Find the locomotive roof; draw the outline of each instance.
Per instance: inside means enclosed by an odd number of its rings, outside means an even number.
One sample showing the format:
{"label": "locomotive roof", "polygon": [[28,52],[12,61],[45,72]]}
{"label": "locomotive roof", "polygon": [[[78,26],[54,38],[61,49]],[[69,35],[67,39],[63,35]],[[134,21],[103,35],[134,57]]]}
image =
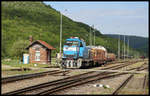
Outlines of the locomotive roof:
{"label": "locomotive roof", "polygon": [[82,41],[78,38],[67,38],[69,39],[65,39],[68,41]]}
{"label": "locomotive roof", "polygon": [[105,51],[107,51],[105,47],[98,45],[100,46],[87,46],[87,47],[95,49],[101,49]]}

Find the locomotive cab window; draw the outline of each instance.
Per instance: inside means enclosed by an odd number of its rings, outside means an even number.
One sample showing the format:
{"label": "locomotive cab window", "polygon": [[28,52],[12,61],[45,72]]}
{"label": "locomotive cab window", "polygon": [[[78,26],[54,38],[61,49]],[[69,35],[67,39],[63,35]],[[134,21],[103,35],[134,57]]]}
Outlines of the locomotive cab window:
{"label": "locomotive cab window", "polygon": [[81,41],[80,43],[80,47],[83,47],[83,45]]}

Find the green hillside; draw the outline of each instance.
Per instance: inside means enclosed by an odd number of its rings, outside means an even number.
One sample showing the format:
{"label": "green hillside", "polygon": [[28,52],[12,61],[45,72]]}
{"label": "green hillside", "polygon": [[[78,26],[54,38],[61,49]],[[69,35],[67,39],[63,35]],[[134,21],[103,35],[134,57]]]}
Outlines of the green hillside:
{"label": "green hillside", "polygon": [[[29,36],[32,35],[34,40],[38,40],[39,39],[45,41],[57,49],[54,51],[53,52],[53,56],[55,56],[55,52],[59,52],[59,47],[60,17],[60,13],[56,10],[52,8],[48,5],[46,5],[42,2],[20,1],[13,2],[9,1],[10,2],[4,2],[3,0],[1,9],[2,13],[2,48],[1,50],[2,54],[2,58],[5,57],[12,57],[19,56],[17,49],[19,50],[23,47],[27,46],[29,44],[28,39],[29,41]],[[74,36],[82,38],[86,41],[87,45],[89,44],[89,36],[90,26],[83,23],[74,21],[69,18],[65,16],[63,16],[63,31],[62,29],[63,35],[63,44],[65,39],[69,37]],[[111,39],[113,38],[103,36],[97,29],[96,31],[96,45],[101,45],[107,48],[108,51],[111,52],[117,53],[117,39]],[[22,42],[26,42],[23,45]],[[134,53],[137,51],[131,51]],[[122,42],[121,45],[123,44]]]}

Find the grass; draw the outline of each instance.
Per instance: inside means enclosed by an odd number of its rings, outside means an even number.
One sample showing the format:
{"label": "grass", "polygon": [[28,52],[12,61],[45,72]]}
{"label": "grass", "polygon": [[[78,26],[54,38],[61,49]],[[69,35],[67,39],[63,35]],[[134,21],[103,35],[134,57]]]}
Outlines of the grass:
{"label": "grass", "polygon": [[144,77],[146,75],[144,74],[134,74],[134,76],[136,76],[138,78]]}
{"label": "grass", "polygon": [[[44,71],[48,71],[45,69],[40,69],[43,68],[53,68],[56,67],[54,68],[58,67],[58,64],[57,66],[55,62],[57,61],[54,59],[52,59],[53,63],[51,64],[37,64],[37,66],[34,66],[34,62],[33,64],[24,64],[21,62],[18,61],[20,60],[14,59],[9,61],[1,60],[2,68],[1,69],[2,75],[8,76],[13,75],[20,75],[18,74],[22,75],[20,74],[24,75],[23,74],[35,73]],[[20,69],[24,69],[25,68],[30,68],[28,69],[35,68],[35,71],[34,69],[32,70],[18,70]],[[5,65],[8,65],[8,67],[5,67]]]}
{"label": "grass", "polygon": [[37,66],[34,66],[35,63],[28,64],[24,64],[18,60],[14,59],[15,60],[8,61],[2,60],[2,64],[11,66],[12,67],[26,67],[24,68],[29,67],[40,68],[54,66],[59,66],[54,63],[56,62],[55,59],[52,59],[52,64],[37,64]]}
{"label": "grass", "polygon": [[[14,71],[6,70],[8,71],[4,70],[6,71],[2,70],[2,74],[4,74],[6,76],[21,75],[28,74],[41,72],[46,71],[44,69],[40,69],[38,70],[34,70],[20,71]],[[3,77],[3,76],[2,75],[2,77]]]}
{"label": "grass", "polygon": [[139,62],[132,64],[128,66],[124,67],[121,69],[120,70],[128,69],[140,67],[143,63],[144,62]]}

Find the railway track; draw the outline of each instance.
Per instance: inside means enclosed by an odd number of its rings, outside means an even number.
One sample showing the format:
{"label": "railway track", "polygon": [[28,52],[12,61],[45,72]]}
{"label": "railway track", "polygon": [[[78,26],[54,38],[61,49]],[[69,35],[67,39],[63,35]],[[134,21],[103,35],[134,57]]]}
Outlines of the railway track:
{"label": "railway track", "polygon": [[[119,63],[125,63],[130,61],[126,60],[127,61],[122,60],[123,61],[118,61],[108,62],[107,65],[109,65]],[[140,61],[144,61],[142,60],[134,60],[140,62]],[[133,62],[134,62],[134,61],[133,60]]]}
{"label": "railway track", "polygon": [[[28,74],[15,76],[7,77],[1,79],[2,84],[10,83],[13,82],[21,80],[30,79],[39,77],[47,75],[51,75],[58,74],[63,72],[67,73],[65,72],[69,72],[67,71],[53,70],[54,71],[39,72],[41,73]],[[114,66],[106,68],[102,68],[104,69],[107,69],[114,68]],[[119,63],[124,63],[127,61],[122,61],[120,62]],[[117,64],[115,67],[119,67]],[[114,64],[114,63],[113,62],[113,64]],[[118,63],[118,62],[117,62],[117,63]]]}
{"label": "railway track", "polygon": [[[53,70],[54,71],[39,72],[41,73],[28,74],[15,76],[7,77],[1,79],[2,84],[4,84],[17,81],[22,80],[35,78],[48,75],[59,74],[63,72],[64,71],[57,70]],[[69,70],[68,70],[64,72],[69,72]]]}
{"label": "railway track", "polygon": [[101,69],[102,70],[111,69],[109,68],[114,68],[118,69],[124,67],[134,64],[138,62],[141,62],[139,61],[131,61],[133,62],[129,62],[125,63],[127,62],[121,62],[124,63],[120,65],[116,65],[109,67]]}
{"label": "railway track", "polygon": [[146,86],[147,83],[145,83],[149,81],[147,81],[148,79],[148,78],[146,74],[145,75],[144,77],[143,88],[146,88],[147,84]]}
{"label": "railway track", "polygon": [[[127,84],[134,76],[134,74],[131,74],[128,78],[124,80],[120,86],[114,91],[112,95],[116,95],[119,94],[120,91],[123,90],[123,89]],[[145,64],[147,63],[142,64],[139,68],[138,66],[136,69],[137,71],[141,71],[146,69]],[[144,80],[143,85],[143,89],[146,85],[146,74]],[[136,68],[133,68],[129,70],[135,69]],[[147,67],[148,69],[148,66]]]}
{"label": "railway track", "polygon": [[[116,72],[111,73],[113,72],[109,73],[111,72],[86,72],[88,73],[80,74],[75,76],[69,77],[62,79],[60,79],[58,80],[45,83],[33,86],[18,90],[12,92],[4,93],[4,95],[22,94],[24,95],[25,93],[25,95],[30,94],[41,94],[39,95],[48,94],[52,94],[58,91],[71,87],[76,86],[81,84],[85,84],[86,83],[95,81],[100,79],[112,77],[116,76],[116,74],[113,74]],[[118,69],[119,68],[114,67],[116,68],[109,68],[113,70]],[[117,75],[126,74],[128,73],[126,73],[122,73],[120,74]],[[124,67],[123,65],[122,67]]]}
{"label": "railway track", "polygon": [[77,79],[76,81],[68,82],[64,84],[62,84],[53,88],[48,89],[44,91],[38,93],[36,93],[40,95],[53,94],[58,94],[56,93],[67,88],[73,87],[79,85],[86,84],[84,83],[92,82],[102,79],[110,78],[114,78],[114,77],[126,74],[128,73],[121,73],[117,74],[119,73],[113,74],[116,72],[112,73],[108,72],[103,72],[101,73],[100,73],[97,75],[89,77],[90,76],[83,78],[79,79],[81,80]]}
{"label": "railway track", "polygon": [[126,85],[129,81],[130,80],[133,78],[134,74],[131,75],[125,80],[123,82],[113,93],[113,95],[117,95]]}

